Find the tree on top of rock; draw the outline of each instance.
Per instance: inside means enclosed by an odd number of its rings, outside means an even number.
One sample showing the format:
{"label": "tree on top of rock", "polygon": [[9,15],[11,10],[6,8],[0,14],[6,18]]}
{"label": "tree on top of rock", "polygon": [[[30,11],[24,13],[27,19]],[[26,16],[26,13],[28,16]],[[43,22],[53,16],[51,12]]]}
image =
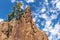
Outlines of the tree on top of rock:
{"label": "tree on top of rock", "polygon": [[10,21],[14,18],[18,18],[20,13],[21,15],[23,11],[24,10],[20,7],[22,6],[22,2],[15,2],[17,3],[13,6],[12,11],[9,15],[8,13],[8,21]]}

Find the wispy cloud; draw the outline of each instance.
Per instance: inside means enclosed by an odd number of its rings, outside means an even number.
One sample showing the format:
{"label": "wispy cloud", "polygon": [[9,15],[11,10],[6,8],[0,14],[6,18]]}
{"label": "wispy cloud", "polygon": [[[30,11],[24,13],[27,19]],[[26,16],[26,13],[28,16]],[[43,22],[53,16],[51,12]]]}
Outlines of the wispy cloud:
{"label": "wispy cloud", "polygon": [[[40,11],[38,10],[38,13],[34,14],[36,16],[41,18],[44,18],[46,21],[44,21],[45,22],[45,24],[44,23],[42,23],[42,21],[41,21],[41,24],[43,24],[44,25],[44,27],[42,31],[45,31],[48,36],[49,40],[60,40],[60,31],[59,30],[60,30],[60,25],[59,22],[56,22],[56,24],[53,24],[54,22],[52,22],[52,20],[58,19],[58,15],[59,15],[58,10],[60,9],[60,4],[59,3],[60,3],[60,1],[57,0],[57,1],[54,2],[56,3],[56,6],[55,6],[56,8],[51,7],[51,9],[49,9],[50,7],[47,6],[46,7],[42,7],[42,9]],[[38,19],[35,17],[33,18],[35,23],[36,22],[36,19],[38,21]],[[40,27],[38,23],[36,24],[36,26]],[[49,10],[46,10],[46,8]],[[55,26],[52,26],[52,25],[55,25]],[[58,8],[57,10],[56,8]],[[41,13],[40,15],[39,13]],[[51,15],[50,15],[51,12]],[[53,3],[52,3],[53,4]],[[53,5],[54,6],[54,5]],[[47,7],[48,7],[48,8]],[[39,9],[39,8],[38,9]],[[37,15],[36,15],[37,14]],[[39,14],[39,15],[38,14]],[[50,15],[50,16],[49,15]],[[40,21],[39,21],[40,22]],[[52,24],[52,25],[51,24]]]}
{"label": "wispy cloud", "polygon": [[4,19],[0,19],[0,22],[4,21]]}
{"label": "wispy cloud", "polygon": [[17,0],[11,0],[12,4],[13,3]]}
{"label": "wispy cloud", "polygon": [[42,8],[41,11],[43,13],[47,10],[44,8]]}
{"label": "wispy cloud", "polygon": [[35,1],[33,0],[26,0],[27,3],[30,3],[31,1],[31,3]]}
{"label": "wispy cloud", "polygon": [[60,1],[56,3],[56,9],[57,7],[60,11]]}

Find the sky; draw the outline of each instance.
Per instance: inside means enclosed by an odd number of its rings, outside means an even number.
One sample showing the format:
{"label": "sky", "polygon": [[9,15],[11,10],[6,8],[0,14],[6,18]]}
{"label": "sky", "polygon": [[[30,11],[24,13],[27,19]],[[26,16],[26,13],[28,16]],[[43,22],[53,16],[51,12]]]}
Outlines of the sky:
{"label": "sky", "polygon": [[7,19],[7,14],[9,14],[11,12],[12,8],[12,7],[15,3],[16,2],[22,2],[23,3],[22,8],[25,9],[27,5],[29,5],[31,9],[31,14],[32,18],[35,23],[37,27],[38,28],[47,34],[49,40],[60,40],[60,1],[58,0],[0,0],[0,22],[4,20],[5,19]]}

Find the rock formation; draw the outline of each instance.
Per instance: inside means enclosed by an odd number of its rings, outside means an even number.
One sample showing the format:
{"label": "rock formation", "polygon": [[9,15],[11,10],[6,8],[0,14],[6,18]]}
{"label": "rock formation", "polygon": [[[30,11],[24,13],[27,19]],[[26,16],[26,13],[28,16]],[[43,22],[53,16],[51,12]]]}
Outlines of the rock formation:
{"label": "rock formation", "polygon": [[48,38],[46,34],[37,28],[32,19],[31,14],[30,7],[28,6],[25,11],[22,15],[19,15],[19,19],[14,19],[9,22],[1,22],[0,25],[0,40],[48,40]]}

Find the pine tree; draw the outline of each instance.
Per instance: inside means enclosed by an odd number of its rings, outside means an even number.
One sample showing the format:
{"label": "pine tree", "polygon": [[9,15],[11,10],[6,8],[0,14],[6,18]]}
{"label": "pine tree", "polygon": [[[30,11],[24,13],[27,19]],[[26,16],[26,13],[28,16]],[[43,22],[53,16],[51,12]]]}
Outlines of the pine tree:
{"label": "pine tree", "polygon": [[8,21],[10,21],[14,18],[19,18],[19,15],[22,14],[23,10],[21,7],[22,6],[22,2],[15,2],[17,3],[13,6],[12,11],[9,15],[8,13]]}

